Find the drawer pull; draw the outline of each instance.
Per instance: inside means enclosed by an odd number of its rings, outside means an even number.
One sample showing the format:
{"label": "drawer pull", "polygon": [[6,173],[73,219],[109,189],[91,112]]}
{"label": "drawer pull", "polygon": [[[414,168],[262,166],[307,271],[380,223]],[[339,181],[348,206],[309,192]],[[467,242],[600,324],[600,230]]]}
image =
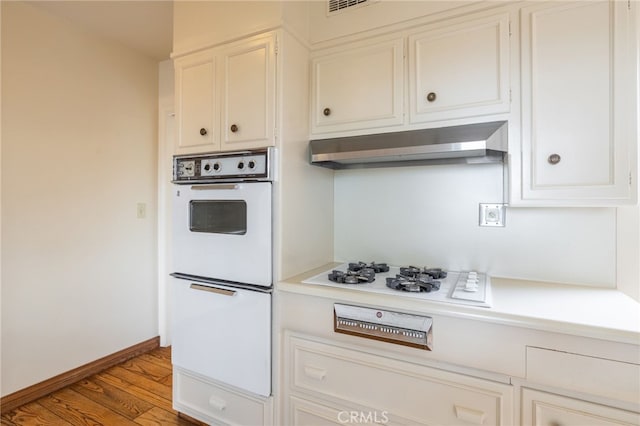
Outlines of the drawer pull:
{"label": "drawer pull", "polygon": [[209,292],[223,295],[228,296],[234,296],[237,292],[233,290],[228,290],[215,287],[211,287],[203,285],[192,283],[190,286],[191,289]]}
{"label": "drawer pull", "polygon": [[324,379],[326,375],[326,371],[321,369],[315,368],[316,367],[305,366],[304,369],[304,373],[309,377],[318,380],[322,380]]}
{"label": "drawer pull", "polygon": [[456,405],[454,405],[456,416],[460,420],[474,424],[478,424],[480,425],[484,423],[485,417],[485,412],[481,411]]}
{"label": "drawer pull", "polygon": [[220,399],[215,396],[211,396],[209,399],[209,405],[210,405],[219,411],[224,411],[227,405],[226,401]]}

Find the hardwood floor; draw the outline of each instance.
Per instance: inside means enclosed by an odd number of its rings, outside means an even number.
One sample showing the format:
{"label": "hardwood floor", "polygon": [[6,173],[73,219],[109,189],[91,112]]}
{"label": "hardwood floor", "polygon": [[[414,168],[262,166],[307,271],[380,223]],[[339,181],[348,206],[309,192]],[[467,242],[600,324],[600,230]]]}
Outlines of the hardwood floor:
{"label": "hardwood floor", "polygon": [[170,348],[158,348],[75,383],[7,413],[0,418],[2,425],[106,425],[110,426],[143,425],[147,426],[156,425],[179,425],[183,426],[202,425],[179,416],[172,408],[172,376]]}

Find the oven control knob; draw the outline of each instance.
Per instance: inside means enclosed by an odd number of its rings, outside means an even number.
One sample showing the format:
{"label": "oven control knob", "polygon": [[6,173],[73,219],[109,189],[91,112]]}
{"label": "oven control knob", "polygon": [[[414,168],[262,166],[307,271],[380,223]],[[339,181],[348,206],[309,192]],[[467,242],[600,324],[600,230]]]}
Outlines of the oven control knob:
{"label": "oven control knob", "polygon": [[220,163],[217,162],[213,164],[213,167],[214,171],[219,171],[221,167]]}
{"label": "oven control knob", "polygon": [[237,168],[240,170],[244,169],[245,165],[243,161],[240,161],[238,164]]}
{"label": "oven control knob", "polygon": [[205,171],[209,171],[211,169],[211,165],[208,163],[203,166],[205,167],[203,167]]}
{"label": "oven control knob", "polygon": [[252,160],[248,162],[248,165],[249,169],[254,169],[256,165],[255,161]]}

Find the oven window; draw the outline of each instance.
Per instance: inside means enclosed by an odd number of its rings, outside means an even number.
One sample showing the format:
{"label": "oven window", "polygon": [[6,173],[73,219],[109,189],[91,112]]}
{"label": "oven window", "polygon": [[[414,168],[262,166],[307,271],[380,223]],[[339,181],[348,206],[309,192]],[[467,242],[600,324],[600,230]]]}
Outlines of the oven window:
{"label": "oven window", "polygon": [[190,231],[195,232],[226,234],[245,235],[247,230],[247,206],[245,201],[239,200],[192,200],[190,203]]}

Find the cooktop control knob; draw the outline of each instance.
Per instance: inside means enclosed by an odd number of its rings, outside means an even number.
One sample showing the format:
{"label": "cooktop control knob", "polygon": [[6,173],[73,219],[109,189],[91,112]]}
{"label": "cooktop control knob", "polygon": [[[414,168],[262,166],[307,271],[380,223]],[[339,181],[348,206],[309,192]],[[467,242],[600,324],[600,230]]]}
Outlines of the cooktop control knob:
{"label": "cooktop control knob", "polygon": [[251,160],[248,163],[248,167],[253,170],[254,169],[256,165],[255,161]]}
{"label": "cooktop control knob", "polygon": [[238,164],[237,168],[240,170],[243,170],[245,166],[245,163],[242,161],[241,160]]}
{"label": "cooktop control knob", "polygon": [[217,162],[213,164],[213,167],[214,171],[218,171],[222,168],[221,167],[220,163]]}
{"label": "cooktop control knob", "polygon": [[467,279],[465,285],[464,290],[468,292],[477,292],[478,290],[478,285],[479,281],[477,272],[473,271],[472,271],[467,274]]}

